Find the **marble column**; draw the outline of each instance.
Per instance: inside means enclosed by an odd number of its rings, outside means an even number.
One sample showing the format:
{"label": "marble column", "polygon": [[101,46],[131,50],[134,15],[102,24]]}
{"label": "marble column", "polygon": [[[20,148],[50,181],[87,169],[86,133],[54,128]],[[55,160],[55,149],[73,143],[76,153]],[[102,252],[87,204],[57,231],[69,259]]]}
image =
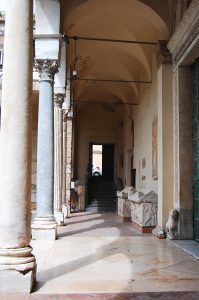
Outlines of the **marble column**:
{"label": "marble column", "polygon": [[62,105],[64,101],[64,95],[62,94],[55,94],[54,97],[54,150],[54,203],[54,215],[58,225],[64,225],[64,216],[62,210],[62,173],[63,167],[62,162],[63,164],[63,120]]}
{"label": "marble column", "polygon": [[53,209],[54,187],[54,102],[53,92],[54,80],[54,75],[56,72],[58,67],[56,61],[50,60],[36,60],[35,67],[40,76],[39,105],[38,128],[37,157],[37,214],[32,226],[32,237],[35,239],[56,239],[56,231],[57,225],[54,216]]}
{"label": "marble column", "polygon": [[31,253],[33,249],[29,246],[30,240],[30,219],[31,213],[30,209],[31,195],[31,110],[32,84],[32,63],[33,53],[32,49],[33,41],[33,5],[32,1],[22,0],[10,0],[6,13],[5,37],[4,48],[4,67],[3,71],[4,75],[2,91],[1,129],[0,140],[0,293],[29,293],[35,280],[36,266],[35,258]]}

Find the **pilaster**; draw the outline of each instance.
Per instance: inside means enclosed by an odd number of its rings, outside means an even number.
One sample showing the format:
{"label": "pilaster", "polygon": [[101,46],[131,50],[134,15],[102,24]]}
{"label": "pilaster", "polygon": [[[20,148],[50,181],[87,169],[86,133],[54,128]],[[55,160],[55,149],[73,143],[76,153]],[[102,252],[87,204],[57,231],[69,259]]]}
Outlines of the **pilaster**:
{"label": "pilaster", "polygon": [[69,206],[70,197],[70,193],[72,174],[72,151],[73,133],[73,117],[72,113],[69,112],[67,116],[66,125],[66,202]]}
{"label": "pilaster", "polygon": [[172,67],[171,62],[171,55],[166,46],[167,42],[165,41],[159,41],[159,45],[156,49],[157,71],[158,93],[158,226],[152,232],[159,238],[164,238],[164,233],[165,227],[169,212],[169,209],[173,207],[173,100],[172,96],[173,88]]}

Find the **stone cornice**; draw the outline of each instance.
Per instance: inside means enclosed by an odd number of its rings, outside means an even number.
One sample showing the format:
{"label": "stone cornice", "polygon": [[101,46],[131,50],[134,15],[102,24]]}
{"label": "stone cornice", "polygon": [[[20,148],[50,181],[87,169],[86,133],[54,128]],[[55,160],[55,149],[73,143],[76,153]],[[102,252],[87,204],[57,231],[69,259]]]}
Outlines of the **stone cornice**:
{"label": "stone cornice", "polygon": [[161,64],[171,64],[171,54],[168,49],[167,46],[166,47],[168,41],[161,40],[163,41],[158,41],[158,44],[155,49],[156,59],[157,67],[159,68]]}
{"label": "stone cornice", "polygon": [[197,43],[199,40],[199,0],[193,0],[185,14],[183,18],[176,29],[169,42],[167,46],[170,51],[172,55],[172,59],[173,63],[175,66],[179,66],[191,51]]}
{"label": "stone cornice", "polygon": [[58,62],[55,60],[35,60],[34,67],[35,70],[39,73],[40,79],[41,80],[47,80],[54,81],[54,76],[55,74],[58,70]]}

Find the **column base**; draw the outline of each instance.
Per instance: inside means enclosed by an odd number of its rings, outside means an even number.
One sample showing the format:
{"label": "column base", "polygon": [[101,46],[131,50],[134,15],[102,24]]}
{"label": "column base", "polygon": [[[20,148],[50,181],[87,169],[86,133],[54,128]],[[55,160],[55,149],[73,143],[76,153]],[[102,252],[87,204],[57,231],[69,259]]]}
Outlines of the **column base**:
{"label": "column base", "polygon": [[31,253],[32,249],[30,246],[25,248],[11,249],[0,249],[0,294],[5,293],[7,294],[12,293],[30,293],[36,280],[36,264],[35,257]]}
{"label": "column base", "polygon": [[56,240],[57,234],[57,224],[54,218],[55,217],[36,217],[32,225],[31,224],[32,232],[32,239],[35,240]]}
{"label": "column base", "polygon": [[161,226],[157,225],[152,231],[152,233],[156,238],[161,239],[165,239],[165,231],[164,230]]}
{"label": "column base", "polygon": [[64,214],[64,219],[67,219],[69,217],[70,207],[68,205],[64,204],[62,208],[63,216]]}
{"label": "column base", "polygon": [[55,211],[54,216],[58,226],[64,226],[64,213],[61,211]]}
{"label": "column base", "polygon": [[0,271],[0,294],[3,293],[9,294],[10,293],[16,294],[19,293],[23,294],[26,293],[30,293],[32,289],[35,282],[36,272],[36,267],[34,270],[30,270],[26,272],[19,272],[15,270],[8,270]]}

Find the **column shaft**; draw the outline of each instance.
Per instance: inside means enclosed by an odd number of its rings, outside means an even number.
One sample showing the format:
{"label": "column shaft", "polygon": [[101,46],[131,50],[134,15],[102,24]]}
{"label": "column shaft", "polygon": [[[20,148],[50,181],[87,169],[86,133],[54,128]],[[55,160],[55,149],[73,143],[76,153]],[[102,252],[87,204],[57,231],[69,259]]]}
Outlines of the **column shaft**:
{"label": "column shaft", "polygon": [[54,126],[53,121],[53,81],[40,81],[39,102],[39,109],[38,132],[37,160],[37,217],[53,217],[53,188],[54,180],[53,182],[54,170],[53,157],[54,153],[53,142],[53,130]]}
{"label": "column shaft", "polygon": [[62,177],[62,205],[64,206],[66,203],[66,114],[64,111],[63,116],[63,167],[62,172],[63,170]]}
{"label": "column shaft", "polygon": [[37,215],[32,226],[32,235],[34,239],[56,239],[56,223],[53,214],[54,185],[54,102],[53,93],[54,75],[57,70],[57,65],[56,61],[46,60],[37,61],[35,65],[40,74],[39,108],[38,127],[37,157]]}
{"label": "column shaft", "polygon": [[72,147],[73,125],[73,121],[72,117],[68,117],[67,119],[66,128],[66,202],[68,203],[70,199],[70,186],[71,182],[72,164]]}
{"label": "column shaft", "polygon": [[[17,293],[30,292],[35,276],[35,257],[31,254],[30,239],[30,212],[31,190],[31,106],[32,87],[33,29],[32,23],[33,17],[33,5],[32,1],[20,0],[10,0],[6,13],[5,37],[4,48],[4,60],[2,96],[0,147],[0,253],[0,293]],[[26,271],[26,276],[21,275]]]}
{"label": "column shaft", "polygon": [[55,149],[54,158],[54,214],[58,225],[63,225],[64,223],[64,217],[62,211],[62,174],[63,166],[62,168],[63,156],[63,121],[62,106],[64,99],[64,95],[62,94],[55,94],[54,107],[54,125],[55,129],[54,134],[54,145]]}

